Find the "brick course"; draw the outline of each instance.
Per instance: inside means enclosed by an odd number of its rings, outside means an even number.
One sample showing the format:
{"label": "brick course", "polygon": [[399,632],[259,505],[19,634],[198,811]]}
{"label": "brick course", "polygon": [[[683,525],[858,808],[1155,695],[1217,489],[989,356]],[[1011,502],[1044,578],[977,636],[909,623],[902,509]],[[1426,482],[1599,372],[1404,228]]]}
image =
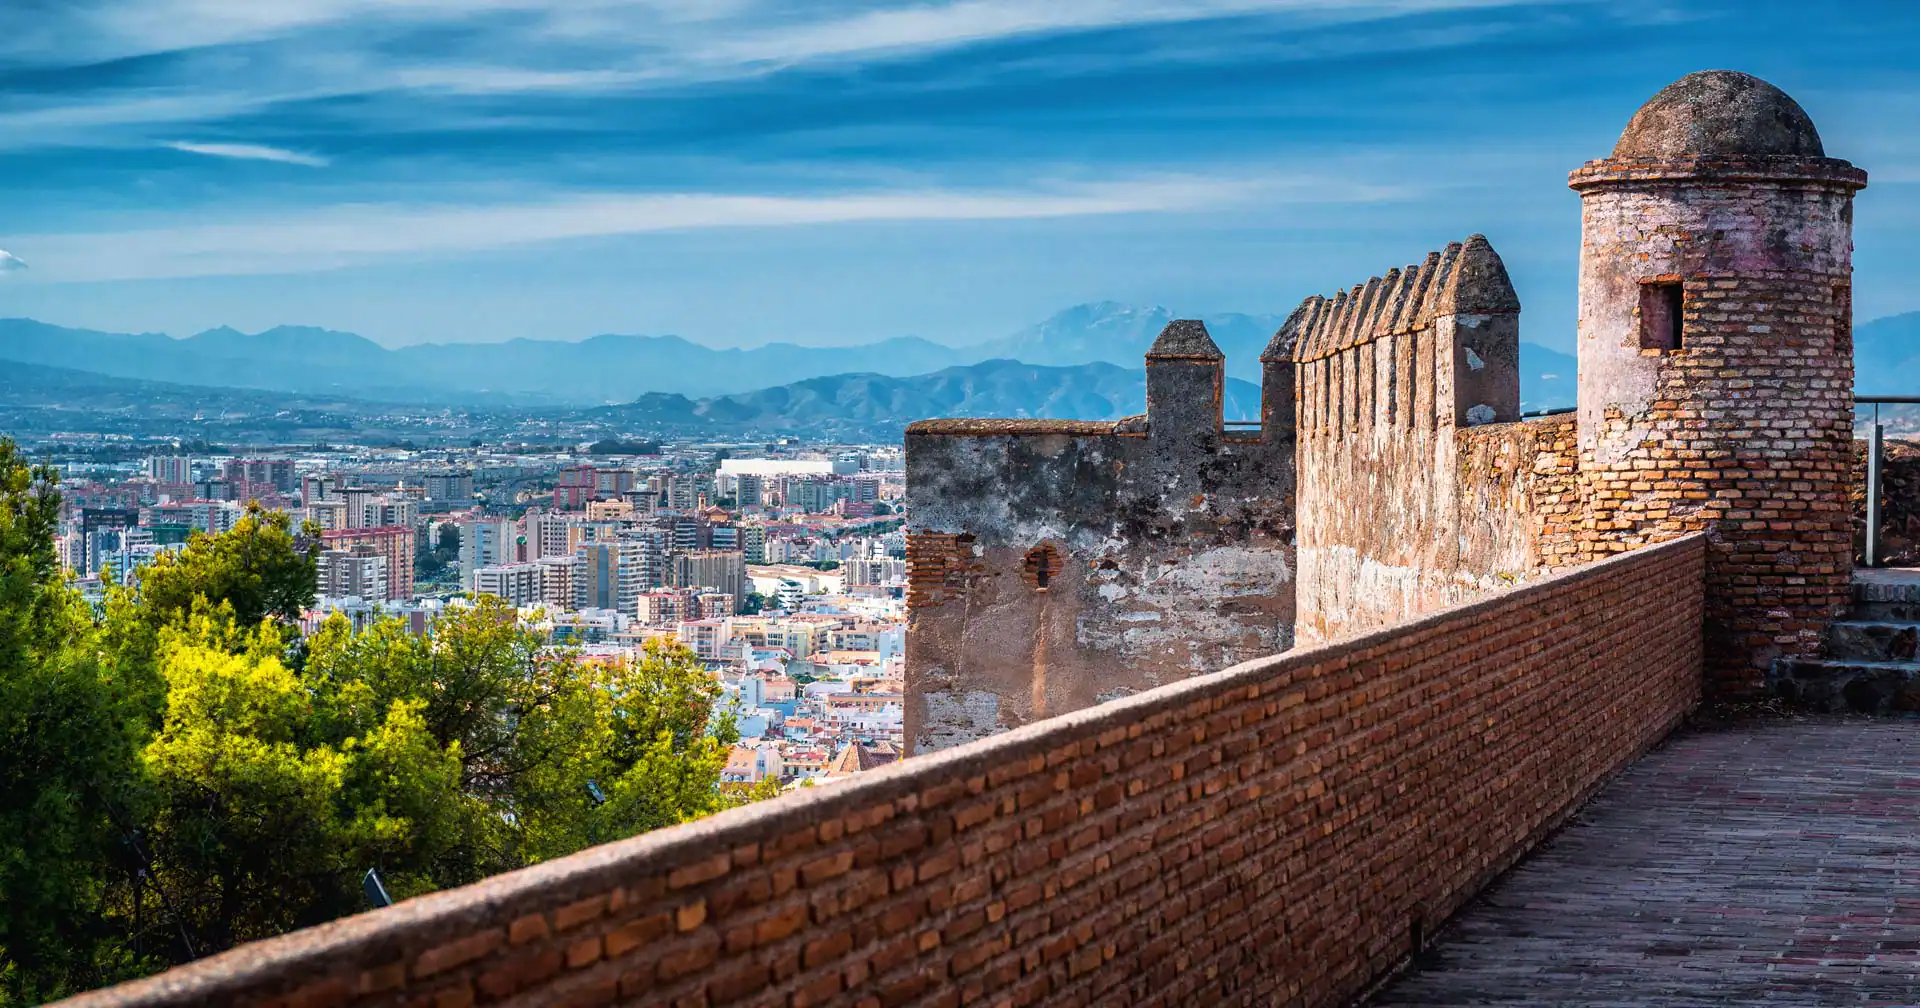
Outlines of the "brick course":
{"label": "brick course", "polygon": [[1378,978],[1612,773],[1666,733],[1699,697],[1704,538],[1689,535],[1343,643],[1261,659],[877,771],[240,949],[149,979],[77,998],[74,1006],[369,1006],[489,1004],[846,1006],[1341,1004]]}

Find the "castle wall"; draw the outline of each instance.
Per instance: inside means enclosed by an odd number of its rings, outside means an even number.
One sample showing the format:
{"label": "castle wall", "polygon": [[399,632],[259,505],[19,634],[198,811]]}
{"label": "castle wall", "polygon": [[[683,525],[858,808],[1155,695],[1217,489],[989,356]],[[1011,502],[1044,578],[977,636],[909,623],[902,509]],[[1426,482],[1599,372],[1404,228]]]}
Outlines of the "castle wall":
{"label": "castle wall", "polygon": [[1292,316],[1277,341],[1291,341],[1299,390],[1297,411],[1299,600],[1296,632],[1301,640],[1325,640],[1390,624],[1524,580],[1546,567],[1570,562],[1579,502],[1569,425],[1560,421],[1518,422],[1518,301],[1500,259],[1484,238],[1478,236],[1331,298],[1311,297]]}
{"label": "castle wall", "polygon": [[1367,636],[1267,658],[816,788],[811,788],[212,957],[149,979],[80,997],[73,1008],[223,1008],[257,1004],[333,1008],[432,1004],[894,1006],[980,1004],[1344,1005],[1403,960],[1481,888],[1542,838],[1615,771],[1666,734],[1699,696],[1702,541],[1696,536],[1622,556]]}
{"label": "castle wall", "polygon": [[[1097,424],[1044,421],[925,421],[907,432],[909,612],[906,736],[914,753],[939,749],[1289,648],[1293,620],[1292,447],[1285,440],[1223,434],[1203,366],[1160,360],[1148,368],[1174,368],[1173,381],[1195,380],[1203,395],[1181,396],[1175,388],[1150,399],[1150,420]],[[1194,415],[1153,409],[1170,398]]]}
{"label": "castle wall", "polygon": [[[1851,565],[1847,507],[1852,417],[1851,295],[1852,197],[1866,176],[1842,161],[1757,160],[1597,161],[1572,177],[1584,200],[1580,284],[1580,450],[1590,509],[1586,548],[1596,556],[1686,532],[1711,528],[1707,621],[1710,690],[1736,698],[1757,693],[1774,658],[1819,651],[1827,622],[1845,609]],[[1683,343],[1674,349],[1644,348],[1645,284],[1680,285]]]}

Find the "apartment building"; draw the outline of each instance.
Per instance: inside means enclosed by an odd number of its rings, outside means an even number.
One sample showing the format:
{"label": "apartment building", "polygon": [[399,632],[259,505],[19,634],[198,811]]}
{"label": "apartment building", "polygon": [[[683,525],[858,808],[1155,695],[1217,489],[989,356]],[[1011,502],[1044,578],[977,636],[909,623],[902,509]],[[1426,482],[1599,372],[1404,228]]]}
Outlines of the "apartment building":
{"label": "apartment building", "polygon": [[386,558],[388,577],[388,600],[408,601],[414,596],[414,562],[416,533],[412,527],[389,526],[385,527],[366,527],[324,531],[322,537],[324,548],[342,550],[361,545],[373,547],[377,554]]}
{"label": "apartment building", "polygon": [[339,549],[323,550],[317,559],[319,596],[327,598],[357,597],[370,600],[387,600],[390,595],[389,558],[374,546],[362,544]]}

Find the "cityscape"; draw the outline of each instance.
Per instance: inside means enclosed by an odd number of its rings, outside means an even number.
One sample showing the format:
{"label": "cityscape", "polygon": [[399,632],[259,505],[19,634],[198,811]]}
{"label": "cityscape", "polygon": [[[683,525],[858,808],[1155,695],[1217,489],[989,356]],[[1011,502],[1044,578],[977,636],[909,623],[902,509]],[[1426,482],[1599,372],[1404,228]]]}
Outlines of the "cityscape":
{"label": "cityscape", "polygon": [[0,790],[0,1008],[946,1008],[1920,1005],[1920,147],[1920,20],[1900,2],[1809,7],[1767,0],[833,0],[78,0],[0,5]]}
{"label": "cityscape", "polygon": [[58,549],[83,597],[102,607],[107,583],[138,586],[141,570],[162,553],[184,550],[191,536],[227,533],[251,508],[282,512],[315,538],[316,599],[297,622],[309,634],[338,613],[359,629],[380,618],[400,618],[412,633],[427,635],[444,611],[485,593],[511,604],[521,624],[576,661],[632,662],[649,641],[669,641],[690,649],[726,691],[715,710],[731,717],[739,733],[722,780],[787,788],[830,782],[896,760],[901,754],[905,603],[904,471],[899,446],[605,443],[554,453],[516,454],[485,449],[424,451],[347,449],[233,456],[176,454],[178,445],[122,443],[122,449],[154,453],[125,463],[70,465],[60,487],[64,510]]}

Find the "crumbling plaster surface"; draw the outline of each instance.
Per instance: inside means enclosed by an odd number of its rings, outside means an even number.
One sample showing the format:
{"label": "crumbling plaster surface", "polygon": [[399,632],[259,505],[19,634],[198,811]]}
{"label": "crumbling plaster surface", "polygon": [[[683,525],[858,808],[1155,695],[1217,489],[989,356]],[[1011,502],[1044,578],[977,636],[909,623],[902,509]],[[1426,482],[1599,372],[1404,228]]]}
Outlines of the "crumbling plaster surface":
{"label": "crumbling plaster surface", "polygon": [[[1584,244],[1580,270],[1579,393],[1582,450],[1595,452],[1595,462],[1605,467],[1630,456],[1651,434],[1646,415],[1665,395],[1659,388],[1662,369],[1672,359],[1640,348],[1639,289],[1644,281],[1669,278],[1704,284],[1715,278],[1793,278],[1796,284],[1843,284],[1851,277],[1852,190],[1839,186],[1735,178],[1718,184],[1711,177],[1700,180],[1623,180],[1586,192],[1582,203]],[[1751,341],[1756,349],[1768,340]]]}
{"label": "crumbling plaster surface", "polygon": [[[1141,425],[1124,421],[1107,426],[1031,424],[1009,431],[938,422],[917,425],[907,434],[910,580],[915,585],[908,642],[908,737],[916,752],[936,749],[1291,647],[1293,639],[1292,445],[1198,431],[1177,439],[1116,432]],[[1041,587],[1032,558],[1038,549],[1050,549],[1059,560]]]}

